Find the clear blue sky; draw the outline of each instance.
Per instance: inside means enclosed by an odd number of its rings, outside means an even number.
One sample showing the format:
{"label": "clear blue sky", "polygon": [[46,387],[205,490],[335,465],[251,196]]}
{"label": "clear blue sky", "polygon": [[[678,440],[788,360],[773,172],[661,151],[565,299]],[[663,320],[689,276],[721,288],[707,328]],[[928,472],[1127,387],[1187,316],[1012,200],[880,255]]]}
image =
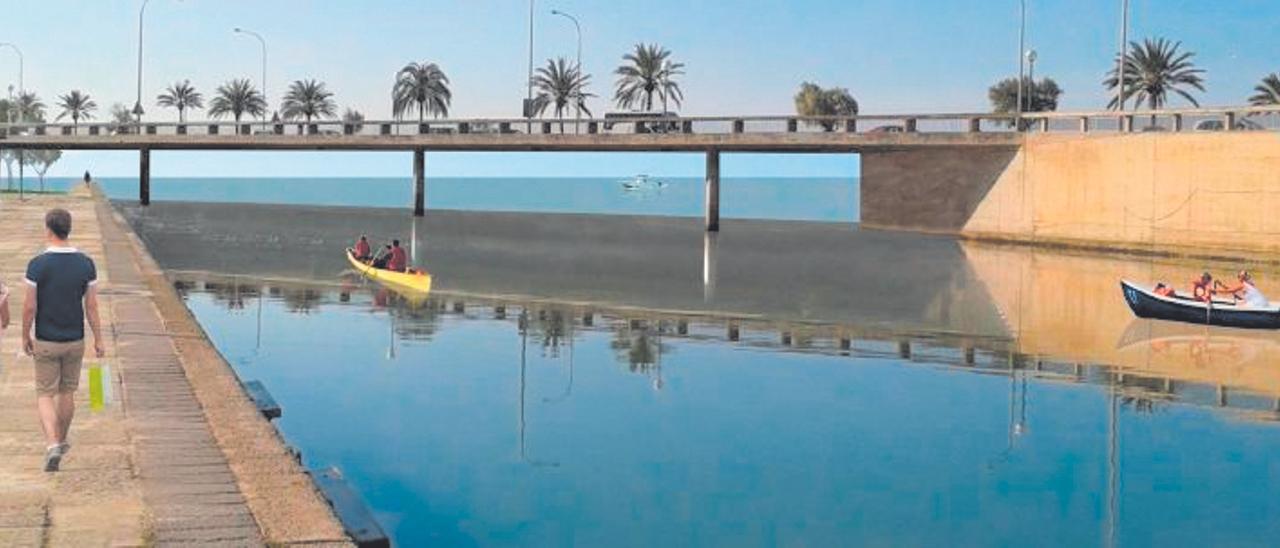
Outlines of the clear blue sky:
{"label": "clear blue sky", "polygon": [[[642,3],[595,0],[536,0],[535,60],[574,55],[573,25],[549,13],[553,7],[575,14],[583,24],[584,66],[593,76],[592,92],[611,97],[613,70],[622,54],[640,41],[661,43],[686,65],[684,114],[778,114],[791,112],[794,89],[804,80],[850,88],[866,113],[987,110],[986,89],[993,81],[1017,72],[1017,0],[650,0]],[[143,99],[151,120],[176,117],[154,106],[154,96],[168,83],[188,78],[206,94],[224,80],[242,77],[261,79],[258,42],[230,30],[237,25],[256,30],[269,40],[268,95],[274,105],[290,80],[315,77],[328,83],[341,107],[355,107],[371,118],[389,117],[389,89],[395,71],[409,60],[439,63],[451,78],[454,95],[452,115],[461,117],[516,116],[525,91],[528,1],[522,0],[152,0],[147,9]],[[57,95],[77,87],[93,95],[104,114],[111,104],[134,102],[138,1],[4,0],[0,13],[21,13],[22,25],[6,25],[3,39],[17,43],[26,53],[26,86],[52,105]],[[1168,36],[1197,52],[1196,62],[1207,70],[1208,92],[1201,96],[1203,105],[1240,104],[1263,74],[1280,70],[1280,2],[1269,0],[1132,0],[1131,37]],[[1065,90],[1061,109],[1094,109],[1106,103],[1101,81],[1117,45],[1120,0],[1029,0],[1028,45],[1039,51],[1037,74],[1054,77]],[[155,176],[352,175],[405,175],[409,170],[408,154],[212,153],[155,153]],[[433,154],[428,169],[432,175],[616,175],[643,171],[667,175],[698,175],[701,158],[681,155],[533,155]],[[856,175],[856,156],[796,156],[735,156],[724,161],[729,175]],[[133,175],[137,153],[68,153],[54,170],[71,175],[89,168],[102,175]],[[16,79],[16,57],[0,50],[0,84]],[[590,105],[597,112],[610,109],[601,98]]]}

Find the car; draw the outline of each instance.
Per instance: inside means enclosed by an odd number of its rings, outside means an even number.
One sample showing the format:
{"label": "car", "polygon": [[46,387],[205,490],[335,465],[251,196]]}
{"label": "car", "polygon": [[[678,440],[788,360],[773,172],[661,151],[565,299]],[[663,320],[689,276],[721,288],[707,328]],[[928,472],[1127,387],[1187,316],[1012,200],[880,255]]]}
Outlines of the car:
{"label": "car", "polygon": [[904,127],[900,125],[885,125],[876,127],[870,130],[869,133],[901,133],[905,131]]}
{"label": "car", "polygon": [[[1219,119],[1209,119],[1197,122],[1194,127],[1195,131],[1222,131],[1225,127],[1224,121]],[[1241,119],[1236,122],[1234,130],[1251,131],[1256,131],[1265,129],[1263,126],[1251,120],[1245,119]]]}

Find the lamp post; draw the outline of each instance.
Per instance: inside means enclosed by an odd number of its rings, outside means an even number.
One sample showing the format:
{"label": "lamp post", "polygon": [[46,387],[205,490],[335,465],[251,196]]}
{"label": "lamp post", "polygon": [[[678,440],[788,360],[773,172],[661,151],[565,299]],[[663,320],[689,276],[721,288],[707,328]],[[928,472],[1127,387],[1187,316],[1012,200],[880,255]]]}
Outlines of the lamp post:
{"label": "lamp post", "polygon": [[532,77],[533,70],[534,44],[534,0],[529,0],[529,33],[528,66],[526,82],[527,86],[527,95],[523,109],[523,113],[527,120],[527,133],[532,133],[533,102]]}
{"label": "lamp post", "polygon": [[[582,36],[580,24],[577,18],[567,13],[557,10],[552,10],[551,14],[562,16],[568,19],[574,24],[577,38],[577,45],[575,67],[579,80],[582,76],[581,64],[582,44]],[[580,133],[581,102],[582,98],[580,96],[575,98],[575,133]]]}
{"label": "lamp post", "polygon": [[[10,48],[18,55],[18,94],[16,102],[13,97],[13,88],[9,85],[10,103],[10,109],[17,109],[18,124],[24,124],[24,110],[20,104],[25,93],[24,82],[24,57],[22,51],[13,43],[5,42],[0,44],[0,48]],[[24,199],[24,156],[23,151],[19,148],[18,153],[19,175],[19,200]],[[12,121],[12,110],[8,114],[7,120],[11,125]],[[8,131],[12,131],[11,127]]]}
{"label": "lamp post", "polygon": [[[1125,93],[1125,80],[1127,49],[1128,42],[1127,38],[1129,6],[1129,0],[1122,0],[1121,28],[1120,41],[1120,55],[1117,61],[1117,102],[1118,110],[1122,113],[1125,111],[1126,94]],[[1122,114],[1120,122],[1121,126],[1121,131],[1125,131],[1124,124],[1124,118]]]}
{"label": "lamp post", "polygon": [[1026,0],[1020,0],[1020,16],[1018,56],[1017,106],[1016,109],[1016,124],[1019,131],[1022,131],[1023,95],[1024,58],[1025,46],[1026,14]]}
{"label": "lamp post", "polygon": [[1035,64],[1037,60],[1037,55],[1036,50],[1032,49],[1026,51],[1025,55],[1028,66],[1028,74],[1027,107],[1034,112],[1036,103],[1034,71]]}
{"label": "lamp post", "polygon": [[[267,98],[267,84],[266,80],[267,66],[267,50],[265,40],[261,35],[253,31],[239,27],[233,29],[235,33],[244,34],[254,37],[259,41],[261,47],[262,73],[263,101],[268,104],[268,109],[270,108]],[[266,128],[266,124],[267,118],[265,110],[262,116],[264,124],[264,131]]]}
{"label": "lamp post", "polygon": [[138,123],[140,124],[144,110],[141,104],[142,77],[143,41],[144,19],[145,10],[150,0],[143,0],[139,10],[138,37],[137,72],[137,91],[136,102],[132,112],[137,118]]}
{"label": "lamp post", "polygon": [[[18,55],[18,99],[21,100],[25,92],[24,83],[24,59],[22,51],[13,43],[5,42],[0,44],[0,48],[10,48]],[[24,113],[22,108],[17,103],[13,103],[14,108],[17,108],[18,122],[20,124],[24,123]]]}

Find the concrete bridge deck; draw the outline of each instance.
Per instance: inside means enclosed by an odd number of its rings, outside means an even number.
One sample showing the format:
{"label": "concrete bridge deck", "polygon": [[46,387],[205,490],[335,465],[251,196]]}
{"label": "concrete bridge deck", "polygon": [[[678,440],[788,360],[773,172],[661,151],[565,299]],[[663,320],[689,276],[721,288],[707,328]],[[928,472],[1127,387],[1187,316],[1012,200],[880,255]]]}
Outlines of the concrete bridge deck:
{"label": "concrete bridge deck", "polygon": [[[514,151],[686,152],[706,154],[704,209],[706,231],[719,230],[720,153],[861,153],[863,220],[872,226],[1030,238],[1032,213],[1011,214],[1014,205],[1025,206],[1026,185],[1100,164],[1101,153],[1128,149],[1139,155],[1116,159],[1110,171],[1089,172],[1093,178],[1109,180],[1109,188],[1124,188],[1139,177],[1129,169],[1140,161],[1151,163],[1153,147],[1129,146],[1133,143],[1198,143],[1195,169],[1232,169],[1231,148],[1269,151],[1271,143],[1249,138],[1280,128],[1280,106],[1207,109],[1109,112],[1026,113],[1019,115],[973,113],[806,117],[794,116],[722,117],[625,115],[583,120],[478,119],[349,122],[335,121],[50,124],[38,123],[0,125],[0,149],[139,150],[139,203],[150,203],[150,153],[154,150],[375,150],[412,152],[413,215],[425,215],[427,151]],[[1024,150],[1057,148],[1065,141],[1080,142],[1074,153],[1054,156],[1057,165],[1025,163]],[[1112,227],[1053,237],[1116,240],[1117,230]],[[1106,204],[1082,203],[1085,212],[1107,209]],[[1038,165],[1043,174],[1027,179],[1028,168]],[[992,207],[992,200],[1003,196],[1010,207]],[[1269,166],[1271,151],[1254,159]],[[1120,240],[1135,238],[1122,227]],[[984,216],[999,222],[971,222]]]}

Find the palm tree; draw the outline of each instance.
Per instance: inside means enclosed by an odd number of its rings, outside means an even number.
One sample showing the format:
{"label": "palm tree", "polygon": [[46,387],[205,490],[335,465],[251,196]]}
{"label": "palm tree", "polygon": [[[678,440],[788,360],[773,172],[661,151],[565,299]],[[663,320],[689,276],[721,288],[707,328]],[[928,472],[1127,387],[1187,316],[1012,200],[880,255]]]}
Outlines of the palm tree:
{"label": "palm tree", "polygon": [[425,62],[420,64],[410,62],[397,73],[392,92],[393,100],[393,114],[399,119],[416,104],[420,124],[428,113],[438,116],[447,116],[451,101],[451,92],[449,88],[449,79],[439,66],[434,63]]}
{"label": "palm tree", "polygon": [[186,109],[198,109],[203,108],[203,96],[187,80],[170,85],[162,94],[157,97],[157,105],[163,107],[172,107],[178,110],[180,123],[186,123],[185,113]]}
{"label": "palm tree", "polygon": [[[1205,91],[1202,75],[1205,70],[1197,68],[1191,60],[1195,52],[1179,52],[1180,42],[1171,42],[1163,38],[1144,40],[1143,44],[1131,43],[1131,50],[1124,61],[1123,95],[1125,99],[1134,98],[1137,105],[1145,102],[1150,110],[1161,109],[1166,103],[1169,92],[1173,92],[1184,98],[1194,106],[1199,106],[1198,101],[1184,87],[1193,88],[1201,92]],[[1117,71],[1114,67],[1102,84],[1114,92],[1118,85]],[[1118,108],[1119,102],[1114,96],[1107,107],[1113,109]]]}
{"label": "palm tree", "polygon": [[325,83],[311,79],[295,81],[291,84],[281,103],[281,115],[286,120],[301,118],[308,124],[315,118],[331,118],[336,116],[337,108],[332,93],[326,90]]}
{"label": "palm tree", "polygon": [[266,103],[261,93],[246,79],[234,79],[218,87],[215,95],[209,104],[209,114],[218,119],[230,113],[238,124],[245,113],[253,116],[262,116],[266,110]]}
{"label": "palm tree", "polygon": [[345,125],[350,125],[352,128],[352,134],[359,134],[363,128],[363,124],[365,120],[365,116],[358,110],[347,108],[342,115],[342,120]]}
{"label": "palm tree", "polygon": [[554,104],[555,116],[561,120],[560,127],[561,133],[564,133],[563,113],[569,106],[576,106],[590,117],[591,113],[585,104],[586,98],[595,96],[585,91],[591,76],[582,74],[578,68],[570,66],[565,58],[561,57],[555,60],[548,60],[547,66],[538,68],[532,80],[532,85],[539,90],[534,102],[534,113],[539,116],[549,106]]}
{"label": "palm tree", "polygon": [[20,119],[26,122],[44,121],[46,106],[34,92],[23,92],[17,98],[16,102],[16,107],[18,115],[16,119]]}
{"label": "palm tree", "polygon": [[59,97],[58,105],[62,110],[56,119],[60,120],[69,115],[73,121],[73,126],[78,126],[79,119],[93,119],[92,113],[97,107],[96,103],[91,99],[89,95],[77,90],[72,91]]}
{"label": "palm tree", "polygon": [[1271,73],[1265,77],[1254,89],[1257,93],[1249,98],[1250,104],[1257,106],[1280,105],[1280,74],[1276,73]]}
{"label": "palm tree", "polygon": [[616,83],[615,103],[620,107],[629,109],[638,104],[645,111],[652,111],[654,94],[658,94],[665,112],[668,100],[673,101],[678,107],[684,98],[678,84],[673,80],[675,76],[683,75],[683,63],[670,61],[671,52],[656,44],[637,44],[634,51],[623,56],[625,63],[615,70],[615,74],[619,77]]}

